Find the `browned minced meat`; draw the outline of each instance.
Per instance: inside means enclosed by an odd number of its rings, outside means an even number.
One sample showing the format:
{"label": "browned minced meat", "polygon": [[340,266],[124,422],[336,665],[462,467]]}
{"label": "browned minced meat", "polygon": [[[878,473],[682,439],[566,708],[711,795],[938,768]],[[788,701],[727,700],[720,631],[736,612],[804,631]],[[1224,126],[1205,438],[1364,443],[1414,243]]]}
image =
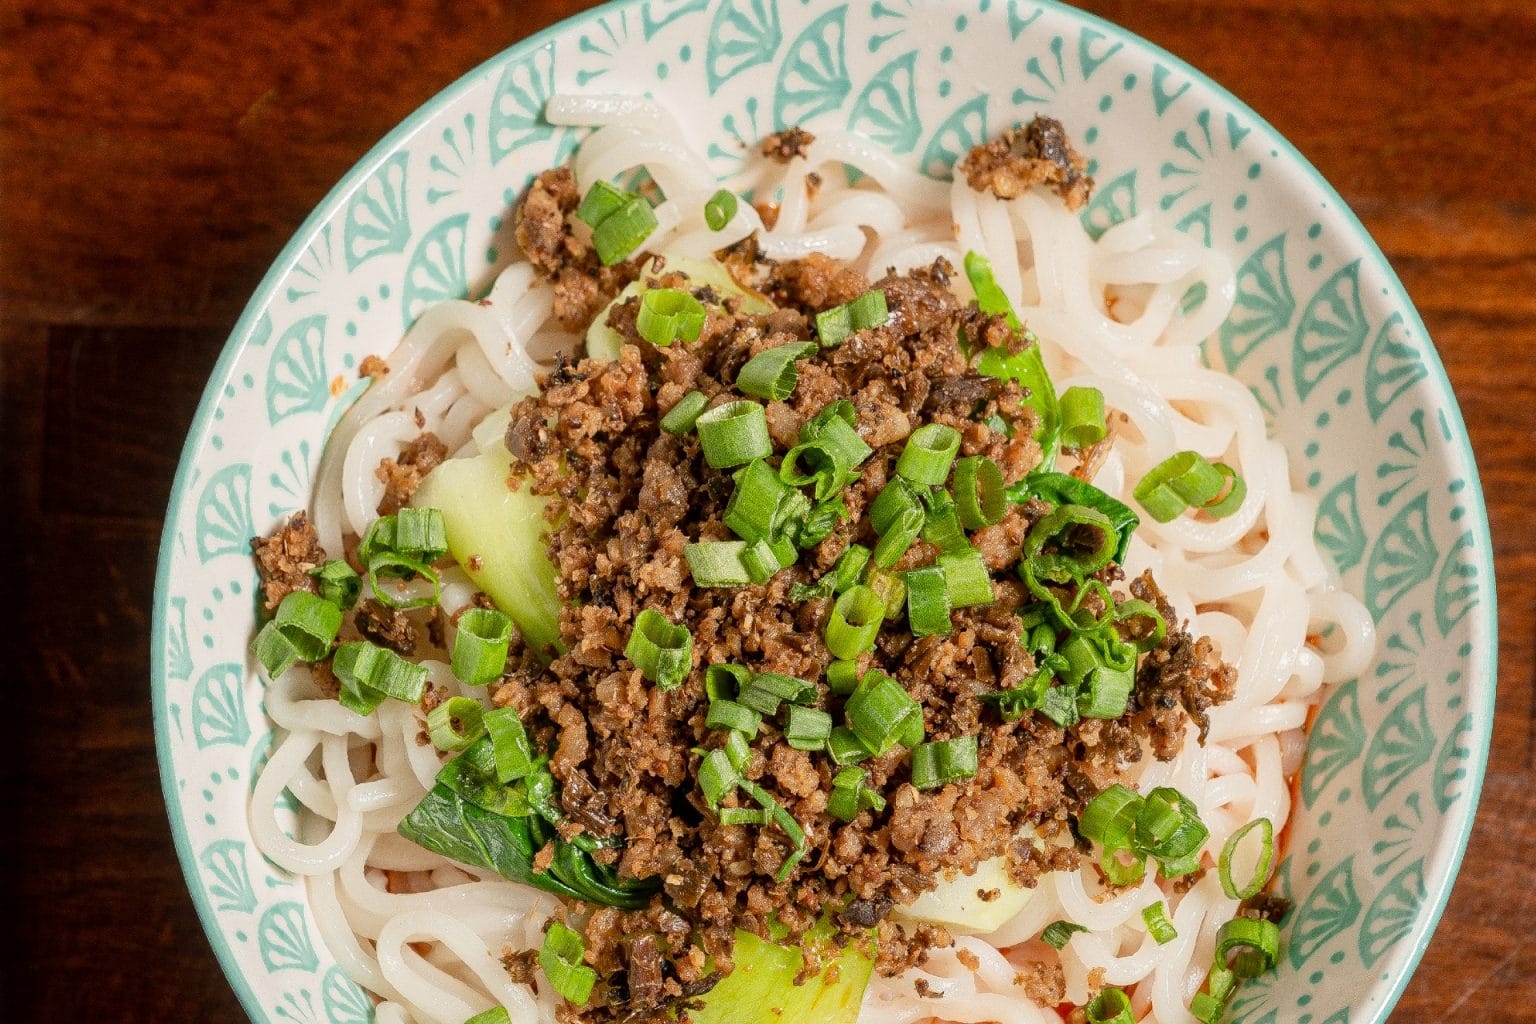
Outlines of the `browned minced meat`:
{"label": "browned minced meat", "polygon": [[1061,196],[1070,210],[1078,210],[1089,200],[1094,180],[1086,173],[1087,161],[1073,148],[1061,123],[1049,117],[1036,117],[1028,125],[1009,128],[999,137],[972,149],[959,166],[971,188],[977,191],[990,191],[1000,199],[1014,199],[1036,185],[1046,185]]}
{"label": "browned minced meat", "polygon": [[267,537],[253,537],[251,543],[257,566],[264,610],[269,613],[274,611],[286,595],[296,590],[317,593],[317,584],[309,572],[325,561],[325,554],[320,545],[317,534],[304,511],[299,511]]}
{"label": "browned minced meat", "polygon": [[794,126],[784,131],[770,135],[763,139],[760,148],[763,155],[781,163],[787,163],[795,157],[805,157],[807,148],[814,140],[814,135],[798,126]]}
{"label": "browned minced meat", "polygon": [[[585,929],[587,957],[601,979],[587,1008],[566,1014],[585,1021],[665,1019],[680,999],[705,991],[730,968],[733,929],[767,934],[771,921],[798,937],[827,912],[845,943],[878,929],[878,970],[894,975],[950,939],[941,928],[903,926],[886,915],[950,875],[1002,854],[1022,885],[1078,863],[1070,823],[1086,801],[1125,773],[1157,730],[1176,728],[1168,715],[1143,715],[1060,728],[1039,714],[1004,723],[977,695],[1018,685],[1036,666],[1019,643],[1018,611],[1030,597],[1012,570],[1028,527],[1051,507],[1033,500],[972,537],[994,571],[994,604],[955,612],[951,635],[916,638],[900,626],[886,630],[860,667],[882,669],[901,681],[923,708],[927,739],[978,736],[978,770],[974,778],[923,792],[911,786],[905,748],[862,762],[889,807],[842,824],[825,812],[835,767],[825,755],[792,749],[766,718],[743,774],[772,794],[807,831],[807,855],[782,883],[773,880],[791,849],[780,829],[720,825],[694,783],[700,755],[724,740],[705,726],[704,668],[725,662],[820,681],[831,658],[821,639],[830,601],[791,601],[790,590],[829,568],[849,543],[875,543],[863,512],[889,479],[910,431],[928,421],[951,424],[962,433],[961,455],[988,455],[1015,483],[1039,462],[1032,417],[1019,387],[976,375],[956,344],[957,332],[1020,350],[1028,340],[958,301],[947,285],[953,270],[946,262],[872,282],[822,257],[774,266],[751,255],[754,284],[781,307],[768,315],[734,312],[680,274],[664,275],[663,285],[689,288],[712,309],[696,343],[656,348],[637,336],[635,300],[615,305],[607,321],[627,341],[616,360],[563,365],[512,410],[505,442],[520,462],[512,482],[549,497],[549,553],[558,570],[564,652],[545,667],[527,658],[492,690],[496,704],[515,708],[550,760],[571,827],[623,842],[605,855],[622,878],[656,879],[662,888],[643,911],[593,910]],[[813,315],[874,286],[885,292],[890,318],[802,361],[793,395],[766,408],[781,451],[804,422],[832,401],[847,398],[857,410],[857,430],[875,451],[842,494],[851,515],[831,536],[759,587],[695,588],[684,559],[688,542],[729,538],[721,519],[733,486],[731,473],[706,466],[696,436],[663,433],[658,421],[684,394],[697,389],[714,405],[737,397],[730,385],[747,359],[768,348],[815,337]],[[695,668],[682,685],[665,693],[647,681],[623,653],[637,614],[648,607],[689,628]],[[916,543],[899,567],[931,563],[937,549]],[[816,705],[841,720],[841,702],[820,685]],[[1048,839],[1045,851],[1014,836],[1026,824]]]}
{"label": "browned minced meat", "polygon": [[404,612],[393,608],[374,598],[370,598],[358,604],[353,622],[358,632],[366,639],[404,655],[410,655],[415,652],[418,639],[416,627]]}
{"label": "browned minced meat", "polygon": [[574,214],[582,198],[570,169],[562,167],[543,172],[534,180],[517,212],[515,238],[539,274],[555,283],[554,313],[566,330],[584,331],[596,314],[637,273],[634,263],[626,261],[607,267],[602,266],[585,233],[576,231]]}
{"label": "browned minced meat", "polygon": [[447,446],[432,432],[425,432],[404,446],[397,459],[383,458],[374,473],[385,485],[385,490],[377,508],[379,515],[392,515],[408,504],[423,478],[435,468],[448,456]]}
{"label": "browned minced meat", "polygon": [[1173,757],[1182,738],[1184,714],[1199,726],[1201,743],[1209,730],[1208,708],[1231,699],[1237,682],[1235,669],[1222,661],[1209,637],[1193,637],[1183,625],[1178,625],[1176,614],[1148,571],[1129,584],[1133,597],[1153,603],[1169,626],[1163,640],[1142,662],[1137,671],[1137,683],[1132,698],[1136,712],[1132,720],[1141,724],[1153,741],[1154,753],[1164,760]]}
{"label": "browned minced meat", "polygon": [[1060,963],[1030,962],[1020,967],[1014,978],[1014,984],[1023,990],[1026,996],[1037,1005],[1049,1007],[1058,1005],[1065,1001],[1065,980],[1064,969]]}
{"label": "browned minced meat", "polygon": [[359,365],[358,372],[360,377],[382,378],[389,373],[389,367],[386,360],[374,354],[370,354],[363,359]]}

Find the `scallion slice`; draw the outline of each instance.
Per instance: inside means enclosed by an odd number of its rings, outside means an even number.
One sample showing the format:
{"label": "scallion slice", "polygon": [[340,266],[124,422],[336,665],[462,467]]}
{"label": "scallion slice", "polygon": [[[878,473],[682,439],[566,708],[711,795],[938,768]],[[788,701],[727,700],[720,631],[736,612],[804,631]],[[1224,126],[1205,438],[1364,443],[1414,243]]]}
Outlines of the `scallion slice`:
{"label": "scallion slice", "polygon": [[915,636],[946,635],[952,631],[951,611],[944,569],[937,564],[907,571],[904,575],[907,591],[907,606],[909,627]]}
{"label": "scallion slice", "polygon": [[[376,552],[367,562],[370,587],[377,599],[392,608],[401,610],[436,605],[440,599],[441,585],[436,571],[426,562],[395,551]],[[431,593],[414,598],[398,596],[391,588],[381,585],[380,576],[405,580],[418,576],[430,581],[432,588]]]}
{"label": "scallion slice", "polygon": [[851,660],[872,649],[886,613],[886,607],[872,588],[862,585],[855,585],[843,592],[835,602],[825,630],[825,644],[835,658]]}
{"label": "scallion slice", "polygon": [[1117,783],[1106,788],[1090,800],[1079,817],[1079,832],[1089,841],[1109,847],[1123,848],[1131,844],[1143,799],[1129,788]]}
{"label": "scallion slice", "polygon": [[694,638],[685,626],[672,623],[661,612],[648,607],[638,614],[624,652],[647,679],[664,691],[674,689],[682,684],[690,672]]}
{"label": "scallion slice", "polygon": [[858,683],[858,670],[857,663],[852,660],[839,660],[831,663],[826,670],[828,689],[832,694],[845,696],[852,693]]}
{"label": "scallion slice", "polygon": [[1161,900],[1146,907],[1141,912],[1149,934],[1153,937],[1157,944],[1162,945],[1174,940],[1178,934],[1176,929],[1167,916],[1165,903]]}
{"label": "scallion slice", "polygon": [[755,402],[742,400],[722,404],[706,411],[696,421],[695,426],[706,461],[712,467],[717,469],[728,468],[748,463],[755,459],[764,458],[772,453],[772,444],[763,407]]}
{"label": "scallion slice", "polygon": [[787,712],[784,729],[785,740],[792,748],[804,750],[820,750],[825,747],[832,728],[832,720],[829,713],[813,708],[791,705]]}
{"label": "scallion slice", "polygon": [[704,307],[693,295],[681,289],[671,288],[650,288],[642,294],[636,321],[636,330],[644,340],[658,347],[665,347],[680,339],[689,342],[696,341],[702,330],[706,315]]}
{"label": "scallion slice", "polygon": [[1132,1011],[1130,1000],[1122,990],[1112,987],[1104,987],[1088,1004],[1086,1010],[1086,1024],[1135,1024],[1135,1017]]}
{"label": "scallion slice", "polygon": [[504,1007],[498,1006],[468,1018],[463,1024],[511,1024],[511,1019],[508,1011]]}
{"label": "scallion slice", "polygon": [[268,678],[275,681],[299,660],[299,653],[293,644],[281,631],[277,624],[269,621],[258,632],[251,645],[252,652],[267,674]]}
{"label": "scallion slice", "polygon": [[1035,577],[1061,583],[1081,580],[1108,565],[1116,550],[1118,535],[1108,517],[1100,511],[1082,505],[1061,505],[1035,523],[1030,529],[1023,548],[1023,559]]}
{"label": "scallion slice", "polygon": [[921,507],[910,507],[903,510],[881,535],[872,553],[871,560],[878,568],[888,569],[895,565],[905,554],[920,534],[926,519]]}
{"label": "scallion slice", "polygon": [[953,484],[956,511],[963,527],[974,530],[1000,522],[1005,514],[1007,503],[1004,482],[1000,469],[993,460],[984,456],[970,456],[956,461]]}
{"label": "scallion slice", "polygon": [[727,730],[724,749],[734,768],[739,772],[743,772],[751,757],[751,753],[747,737],[741,732],[734,730]]}
{"label": "scallion slice", "polygon": [[424,562],[430,562],[446,554],[448,547],[445,524],[441,510],[434,508],[420,508],[407,506],[400,509],[396,516],[394,549]]}
{"label": "scallion slice", "polygon": [[[1274,855],[1274,828],[1270,818],[1258,818],[1233,833],[1224,845],[1218,860],[1219,877],[1224,893],[1231,899],[1246,900],[1257,894],[1268,880]],[[1233,862],[1241,852],[1253,866],[1246,881],[1239,884],[1233,874]],[[1256,830],[1258,834],[1258,849],[1256,853],[1244,849],[1244,840]]]}
{"label": "scallion slice", "polygon": [[978,747],[976,736],[966,736],[953,739],[921,743],[913,747],[911,754],[911,784],[919,790],[935,788],[975,776],[977,769]]}
{"label": "scallion slice", "polygon": [[761,808],[722,808],[719,812],[719,818],[722,825],[733,826],[754,826],[767,824],[770,819],[769,813]]}
{"label": "scallion slice", "polygon": [[750,739],[756,736],[761,722],[761,714],[736,701],[723,699],[711,700],[706,715],[706,727],[714,729],[727,729],[742,733]]}
{"label": "scallion slice", "polygon": [[483,707],[476,701],[466,696],[454,696],[434,707],[427,717],[427,725],[431,741],[437,749],[451,752],[462,751],[485,734]]}
{"label": "scallion slice", "polygon": [[[726,750],[717,748],[706,752],[701,759],[697,773],[697,778],[707,804],[713,809],[717,808],[721,798],[740,784],[741,775]],[[739,735],[733,732],[732,736]]]}
{"label": "scallion slice", "polygon": [[1060,408],[1062,428],[1062,443],[1064,447],[1080,449],[1088,447],[1102,440],[1107,435],[1103,393],[1098,388],[1074,386],[1067,389],[1060,394]]}
{"label": "scallion slice", "polygon": [[1057,920],[1048,924],[1041,933],[1041,940],[1056,950],[1063,950],[1074,933],[1089,931],[1085,926],[1063,920]]}
{"label": "scallion slice", "polygon": [[1272,968],[1277,961],[1280,937],[1278,927],[1272,921],[1254,918],[1237,917],[1223,924],[1217,933],[1216,964],[1226,966],[1239,978],[1254,978]]}
{"label": "scallion slice", "polygon": [[464,611],[458,621],[451,659],[451,665],[454,676],[469,686],[485,685],[501,677],[504,673],[513,625],[509,616],[495,609],[473,607]]}
{"label": "scallion slice", "polygon": [[877,535],[884,535],[893,525],[914,510],[922,516],[923,510],[917,493],[906,480],[894,476],[882,489],[868,508],[868,515],[871,526]]}
{"label": "scallion slice", "polygon": [[845,706],[845,714],[849,727],[873,754],[882,755],[900,740],[912,734],[914,717],[920,730],[922,721],[921,707],[893,678],[881,671],[872,669],[866,673]]}
{"label": "scallion slice", "polygon": [[700,587],[730,587],[747,585],[752,580],[743,559],[746,543],[741,541],[708,541],[685,544],[684,556],[695,584]]}
{"label": "scallion slice", "polygon": [[603,265],[608,266],[622,261],[637,249],[655,229],[658,223],[654,212],[648,202],[640,196],[631,196],[593,228],[592,243]]}
{"label": "scallion slice", "polygon": [[839,557],[832,571],[834,592],[841,594],[858,584],[871,557],[871,550],[862,544],[850,544]]}
{"label": "scallion slice", "polygon": [[968,546],[962,550],[948,551],[938,557],[937,564],[943,573],[949,604],[952,609],[990,605],[995,599],[990,574],[979,551]]}
{"label": "scallion slice", "polygon": [[954,551],[969,548],[969,542],[959,521],[954,500],[944,491],[938,490],[931,493],[921,537],[944,551]]}
{"label": "scallion slice", "polygon": [[621,207],[632,195],[605,180],[600,180],[593,183],[576,211],[577,218],[591,227],[595,227]]}
{"label": "scallion slice", "polygon": [[340,703],[360,714],[371,714],[385,698],[390,697],[410,703],[419,703],[423,696],[428,675],[428,668],[405,660],[394,652],[365,641],[340,644],[332,661],[332,669],[341,684]]}
{"label": "scallion slice", "polygon": [[702,392],[695,390],[684,395],[661,419],[660,425],[663,430],[674,435],[682,435],[691,431],[700,415],[704,412],[708,400]]}
{"label": "scallion slice", "polygon": [[959,430],[945,424],[929,423],[917,428],[909,437],[896,466],[897,475],[915,484],[934,486],[944,483],[956,458],[961,442]]}
{"label": "scallion slice", "polygon": [[1234,513],[1241,504],[1247,488],[1235,471],[1223,464],[1213,465],[1197,452],[1185,450],[1175,454],[1152,468],[1133,489],[1133,497],[1158,522],[1170,522],[1189,507],[1202,508],[1217,518]]}
{"label": "scallion slice", "polygon": [[762,351],[748,360],[738,373],[735,384],[738,390],[751,396],[771,401],[781,401],[791,396],[798,381],[797,361],[807,358],[818,350],[816,343],[804,342],[781,345]]}
{"label": "scallion slice", "polygon": [[845,726],[837,726],[832,729],[827,742],[827,750],[833,761],[839,765],[850,765],[867,759],[873,754],[853,730]]}
{"label": "scallion slice", "polygon": [[484,712],[483,723],[491,743],[497,780],[504,784],[519,780],[533,773],[539,765],[531,743],[517,711],[509,706]]}
{"label": "scallion slice", "polygon": [[763,459],[755,459],[738,473],[735,487],[725,509],[722,519],[726,526],[749,544],[774,538],[778,535],[781,525],[782,509],[788,496],[797,492],[780,479],[780,474]]}
{"label": "scallion slice", "polygon": [[831,348],[841,345],[848,336],[857,331],[883,325],[889,317],[887,302],[883,290],[870,290],[850,302],[817,313],[816,324],[819,340],[822,347]]}
{"label": "scallion slice", "polygon": [[328,653],[340,627],[342,618],[341,609],[335,604],[307,591],[295,590],[284,596],[276,612],[273,621],[297,652],[300,659],[309,662],[320,660]]}
{"label": "scallion slice", "polygon": [[706,223],[710,230],[717,232],[724,229],[735,216],[738,208],[738,198],[734,193],[726,189],[721,189],[712,195],[705,205],[704,212]]}
{"label": "scallion slice", "polygon": [[734,700],[750,681],[752,676],[752,671],[744,666],[732,664],[718,664],[707,667],[705,675],[705,689],[707,698],[712,701],[721,699]]}
{"label": "scallion slice", "polygon": [[361,581],[359,576],[347,562],[339,560],[330,560],[310,571],[309,575],[315,578],[318,591],[321,598],[336,605],[344,611],[353,607],[360,596]]}
{"label": "scallion slice", "polygon": [[585,1005],[597,980],[596,971],[583,963],[585,948],[581,935],[558,922],[551,922],[538,955],[539,963],[555,991],[563,998],[575,1005]]}

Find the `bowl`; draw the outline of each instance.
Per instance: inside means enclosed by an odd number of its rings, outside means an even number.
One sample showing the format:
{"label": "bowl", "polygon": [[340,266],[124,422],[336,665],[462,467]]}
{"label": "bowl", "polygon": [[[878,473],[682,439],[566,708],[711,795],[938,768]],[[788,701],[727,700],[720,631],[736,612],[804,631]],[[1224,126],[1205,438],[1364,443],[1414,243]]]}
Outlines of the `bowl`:
{"label": "bowl", "polygon": [[1099,187],[1081,219],[1094,232],[1151,207],[1238,266],[1238,302],[1205,353],[1252,388],[1318,507],[1317,541],[1378,622],[1380,651],[1364,673],[1329,692],[1314,717],[1278,891],[1295,901],[1278,969],[1240,990],[1231,1020],[1367,1024],[1385,1020],[1423,951],[1449,894],[1470,831],[1493,721],[1496,631],[1491,547],[1472,453],[1451,388],[1419,317],[1381,253],[1339,197],[1298,152],[1248,108],[1184,62],[1109,23],[1052,2],[841,3],[758,0],[623,0],[554,26],[470,72],[394,129],[329,193],[275,261],[236,327],[212,375],[191,427],[169,505],[158,568],[153,641],[153,709],[165,799],[190,892],[218,958],[253,1021],[369,1021],[372,1001],[345,976],[316,930],[302,883],[263,859],[250,840],[245,805],[272,738],[248,649],[256,590],[249,540],[304,504],[328,431],[361,387],[356,368],[367,353],[385,353],[429,303],[476,292],[511,251],[509,208],[534,173],[569,156],[579,136],[540,117],[553,91],[639,92],[686,105],[714,171],[726,175],[741,161],[742,144],[790,124],[842,126],[878,142],[909,166],[940,175],[974,143],[1039,112],[1061,119],[1089,158]]}

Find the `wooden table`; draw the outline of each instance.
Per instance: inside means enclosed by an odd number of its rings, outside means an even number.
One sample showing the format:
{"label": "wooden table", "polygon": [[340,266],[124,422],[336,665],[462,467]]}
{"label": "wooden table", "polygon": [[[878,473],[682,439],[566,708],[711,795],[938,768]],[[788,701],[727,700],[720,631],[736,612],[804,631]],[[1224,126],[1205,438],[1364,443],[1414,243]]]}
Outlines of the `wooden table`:
{"label": "wooden table", "polygon": [[[156,772],[148,700],[147,635],[156,543],[175,462],[203,381],[248,295],[301,219],[347,168],[391,126],[474,64],[583,5],[572,0],[304,4],[266,0],[226,4],[19,0],[0,9],[0,485],[8,559],[6,620],[11,737],[3,746],[7,838],[0,842],[0,1006],[9,1021],[238,1021],[241,1012],[202,935],[174,856]],[[1536,172],[1530,154],[1536,126],[1536,7],[1527,0],[1093,0],[1085,5],[1187,58],[1252,104],[1321,168],[1379,239],[1427,321],[1460,397],[1490,500],[1503,620],[1499,712],[1478,827],[1445,918],[1393,1021],[1536,1021],[1536,945],[1527,940],[1534,888],[1518,874],[1536,861],[1536,788],[1530,775],[1536,624],[1536,482]]]}

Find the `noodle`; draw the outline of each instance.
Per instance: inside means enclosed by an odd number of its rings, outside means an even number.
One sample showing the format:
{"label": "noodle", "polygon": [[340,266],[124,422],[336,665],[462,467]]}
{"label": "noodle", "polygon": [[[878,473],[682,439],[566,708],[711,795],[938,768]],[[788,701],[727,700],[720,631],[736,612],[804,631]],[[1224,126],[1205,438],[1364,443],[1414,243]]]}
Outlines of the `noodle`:
{"label": "noodle", "polygon": [[[1364,607],[1329,578],[1312,537],[1315,501],[1293,490],[1286,451],[1268,438],[1258,403],[1239,382],[1201,365],[1198,345],[1225,319],[1234,298],[1234,274],[1224,257],[1145,214],[1117,225],[1095,243],[1062,205],[1033,192],[1011,202],[918,175],[860,137],[827,131],[787,165],[753,163],[731,187],[781,199],[773,229],[745,202],[721,232],[705,229],[700,210],[717,185],[686,137],[670,112],[647,100],[616,96],[556,96],[546,112],[554,124],[596,126],[574,158],[581,185],[644,167],[667,195],[644,251],[702,256],[757,232],[764,253],[779,260],[823,252],[874,276],[976,251],[990,259],[1000,286],[1039,338],[1048,369],[1060,386],[1096,386],[1125,421],[1094,483],[1125,500],[1132,482],[1175,449],[1190,448],[1233,465],[1247,481],[1247,501],[1228,519],[1142,523],[1124,561],[1128,576],[1152,568],[1178,615],[1212,638],[1239,673],[1236,697],[1212,712],[1208,747],[1189,737],[1168,764],[1146,759],[1136,788],[1171,785],[1191,797],[1211,831],[1209,851],[1254,817],[1268,817],[1280,834],[1291,810],[1287,776],[1299,766],[1304,724],[1324,685],[1355,676],[1372,656],[1375,629]],[[249,821],[258,846],[276,865],[306,877],[319,931],[349,977],[380,998],[379,1021],[456,1023],[495,1004],[518,1021],[553,1021],[556,995],[509,979],[500,952],[535,947],[556,900],[536,890],[449,862],[395,836],[396,823],[432,786],[441,755],[420,741],[417,709],[392,701],[365,719],[326,699],[301,665],[272,682],[266,708],[281,737],[253,792]],[[1212,871],[1183,894],[1161,888],[1153,872],[1136,885],[1108,895],[1090,864],[1045,876],[1019,912],[990,935],[965,935],[899,977],[872,979],[860,1021],[1044,1022],[1060,1018],[1028,1001],[1016,982],[1021,966],[1060,958],[1069,1001],[1084,1003],[1099,982],[1126,987],[1139,1018],[1164,1024],[1189,1024],[1188,1005],[1211,963],[1216,931],[1237,910]],[[552,319],[553,292],[524,262],[505,268],[483,303],[449,301],[425,311],[391,355],[388,368],[336,427],[320,467],[311,508],[322,546],[340,552],[343,536],[364,534],[384,491],[373,470],[424,429],[457,454],[477,451],[474,428],[490,412],[535,389],[534,370],[577,341]],[[476,589],[461,570],[445,572],[441,604],[449,616],[470,604]],[[1149,937],[1141,911],[1164,899],[1179,936],[1163,946]],[[1035,938],[1057,918],[1090,928],[1058,954]],[[433,684],[473,697],[441,662],[427,662]],[[299,826],[286,830],[276,808],[285,789],[299,801]],[[840,164],[862,173],[854,187],[839,172],[821,175],[813,197],[807,175]],[[1184,297],[1200,285],[1206,298],[1192,313],[1181,313]]]}

